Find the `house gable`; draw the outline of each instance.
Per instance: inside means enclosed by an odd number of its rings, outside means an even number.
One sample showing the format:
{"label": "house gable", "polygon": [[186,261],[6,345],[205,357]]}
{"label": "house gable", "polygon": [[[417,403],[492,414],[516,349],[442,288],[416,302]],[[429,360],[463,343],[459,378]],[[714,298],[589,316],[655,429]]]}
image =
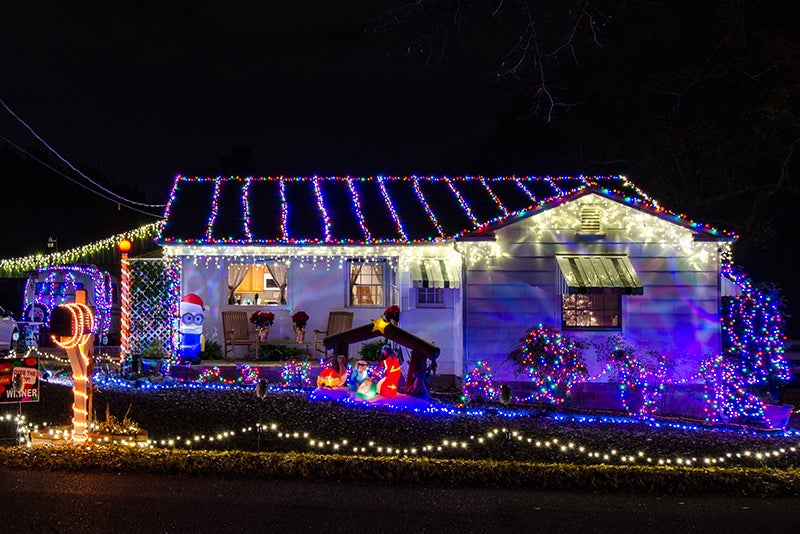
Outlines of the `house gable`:
{"label": "house gable", "polygon": [[[516,380],[510,367],[502,364],[516,344],[532,326],[543,324],[561,330],[563,277],[555,257],[560,255],[605,257],[615,255],[629,260],[643,285],[643,295],[623,295],[619,332],[639,346],[658,348],[677,362],[676,373],[685,379],[697,372],[697,363],[704,355],[718,351],[720,343],[718,291],[720,251],[730,244],[706,241],[704,233],[600,194],[585,194],[495,230],[491,241],[471,241],[467,239],[457,243],[467,263],[464,283],[467,288],[464,320],[468,362],[480,360],[492,361],[495,374],[501,380]],[[582,233],[582,214],[588,204],[598,210],[602,234],[589,239]],[[600,333],[572,332],[576,337],[588,340],[607,338],[609,331]],[[603,370],[590,358],[590,371],[598,373]]]}

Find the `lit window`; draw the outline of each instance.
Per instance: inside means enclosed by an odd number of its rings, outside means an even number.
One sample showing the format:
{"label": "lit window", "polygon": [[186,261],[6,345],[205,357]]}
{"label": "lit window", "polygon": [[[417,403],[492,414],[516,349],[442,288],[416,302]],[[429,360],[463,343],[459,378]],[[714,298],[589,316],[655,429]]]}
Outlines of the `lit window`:
{"label": "lit window", "polygon": [[594,294],[590,295],[566,294],[562,296],[562,328],[613,328],[618,330],[621,326],[620,322],[621,312],[621,295]]}
{"label": "lit window", "polygon": [[228,269],[228,304],[237,305],[254,305],[265,306],[286,304],[287,278],[287,267],[282,263],[264,263],[262,264],[229,264]]}
{"label": "lit window", "polygon": [[384,300],[384,296],[385,262],[364,262],[354,261],[350,262],[349,275],[350,299],[350,305],[355,306],[383,306]]}

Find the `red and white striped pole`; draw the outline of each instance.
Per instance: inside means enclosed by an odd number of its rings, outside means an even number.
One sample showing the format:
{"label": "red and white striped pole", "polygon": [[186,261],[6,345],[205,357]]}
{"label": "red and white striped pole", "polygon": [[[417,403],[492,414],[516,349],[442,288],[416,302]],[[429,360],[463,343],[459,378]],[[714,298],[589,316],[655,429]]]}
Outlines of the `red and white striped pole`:
{"label": "red and white striped pole", "polygon": [[132,245],[128,239],[124,239],[117,244],[121,254],[120,289],[120,363],[124,363],[125,358],[130,354],[130,343],[129,339],[130,333],[130,264],[128,258],[128,254]]}

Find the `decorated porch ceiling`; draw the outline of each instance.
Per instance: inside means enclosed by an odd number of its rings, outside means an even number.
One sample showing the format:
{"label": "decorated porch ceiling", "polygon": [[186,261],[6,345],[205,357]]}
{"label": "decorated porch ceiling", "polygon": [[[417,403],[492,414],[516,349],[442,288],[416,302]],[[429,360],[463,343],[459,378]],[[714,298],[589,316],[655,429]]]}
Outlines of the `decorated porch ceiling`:
{"label": "decorated porch ceiling", "polygon": [[690,228],[711,238],[735,239],[736,235],[692,221],[685,216],[666,211],[625,177],[481,177],[387,177],[186,177],[178,175],[175,180],[165,212],[165,221],[156,241],[161,244],[278,245],[334,245],[430,243],[482,234],[589,192],[594,192]]}

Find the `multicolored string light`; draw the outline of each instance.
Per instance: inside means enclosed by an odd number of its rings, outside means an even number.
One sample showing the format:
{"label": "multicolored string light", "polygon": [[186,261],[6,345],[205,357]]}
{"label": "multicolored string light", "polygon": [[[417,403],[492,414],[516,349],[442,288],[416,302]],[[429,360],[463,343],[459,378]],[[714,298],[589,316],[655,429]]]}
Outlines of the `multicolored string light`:
{"label": "multicolored string light", "polygon": [[557,406],[563,404],[576,384],[584,381],[587,374],[587,369],[578,345],[566,335],[540,324],[522,339],[511,355],[516,367],[527,372],[535,389],[531,395],[532,400]]}
{"label": "multicolored string light", "polygon": [[235,379],[227,379],[222,376],[220,368],[217,365],[210,368],[204,368],[197,378],[197,382],[201,384],[232,385],[252,386],[258,382],[258,371],[254,369],[248,364],[237,364],[236,368],[237,376]]}
{"label": "multicolored string light", "polygon": [[281,374],[281,383],[283,387],[309,387],[313,384],[310,376],[311,364],[305,360],[288,360],[284,365]]}
{"label": "multicolored string light", "polygon": [[[722,272],[742,290],[742,296],[729,298],[721,317],[724,336],[725,354],[704,359],[693,377],[676,381],[667,379],[669,362],[664,355],[650,350],[650,365],[637,354],[641,351],[619,335],[610,336],[605,351],[606,365],[604,372],[618,387],[620,400],[628,415],[644,420],[653,420],[658,414],[658,406],[668,386],[682,384],[698,379],[704,381],[705,417],[709,424],[732,423],[775,424],[766,419],[766,405],[770,401],[763,398],[763,388],[769,393],[792,378],[784,354],[785,338],[783,330],[782,302],[773,287],[757,288],[739,270],[724,262]],[[594,380],[587,376],[578,346],[564,335],[540,324],[526,336],[511,354],[516,367],[530,376],[535,388],[530,400],[562,404],[575,384]],[[637,401],[632,401],[634,393]]]}
{"label": "multicolored string light", "polygon": [[495,401],[499,396],[499,392],[495,387],[493,381],[493,374],[488,363],[484,361],[477,361],[470,372],[465,375],[462,387],[463,395],[464,400],[468,402],[481,401]]}
{"label": "multicolored string light", "polygon": [[[168,222],[176,198],[188,184],[214,181],[214,198],[211,203],[211,212],[208,217],[207,230],[203,236],[180,236],[170,235],[168,223],[157,239],[168,244],[252,244],[253,239],[249,202],[242,202],[243,227],[249,229],[244,240],[213,235],[211,223],[216,216],[222,182],[237,181],[243,183],[244,197],[255,182],[278,182],[280,194],[280,205],[272,207],[281,211],[281,224],[279,237],[257,239],[260,244],[295,244],[302,245],[325,244],[374,244],[438,242],[443,239],[454,239],[468,233],[478,232],[507,218],[517,218],[537,210],[564,202],[569,197],[591,188],[624,204],[644,210],[666,220],[725,239],[735,239],[736,235],[695,222],[683,215],[667,211],[624,177],[505,177],[487,178],[482,176],[448,177],[396,177],[386,176],[354,178],[350,177],[246,177],[191,178],[178,175],[175,181],[165,213]],[[314,205],[324,223],[317,236],[300,238],[294,237],[288,221],[289,208],[285,192],[286,183],[309,182],[310,203]],[[333,223],[322,186],[326,182],[346,182],[350,194],[353,213],[363,232],[363,239],[345,238],[331,234]],[[389,183],[400,183],[405,187],[411,187],[437,234],[410,239],[387,187]],[[444,183],[451,192],[461,210],[470,222],[470,226],[447,235],[442,231],[441,220],[446,214],[437,215],[419,187],[424,183]],[[388,214],[395,220],[396,236],[379,236],[367,226],[361,209],[359,187],[373,182],[379,187]],[[495,204],[499,215],[488,220],[479,220],[458,187],[469,182],[479,182],[486,192],[488,201]],[[528,198],[530,205],[512,212],[507,209],[493,184],[514,183]],[[547,183],[553,191],[551,195],[537,198],[527,186]]]}
{"label": "multicolored string light", "polygon": [[[255,424],[236,430],[230,429],[185,436],[178,435],[142,441],[119,439],[116,444],[145,448],[165,447],[171,448],[211,446],[218,447],[221,443],[243,434],[267,432],[273,438],[284,441],[294,441],[304,450],[335,454],[448,457],[456,453],[461,458],[470,453],[479,454],[481,449],[507,445],[531,447],[531,451],[540,450],[549,458],[555,455],[564,458],[572,456],[591,463],[606,464],[635,464],[665,466],[762,466],[766,463],[797,454],[800,448],[794,441],[790,444],[778,443],[771,446],[766,442],[762,448],[736,450],[731,447],[723,447],[716,453],[700,455],[689,452],[681,456],[666,456],[657,452],[643,449],[620,450],[619,446],[602,450],[584,445],[573,439],[520,431],[513,428],[513,421],[506,427],[489,429],[481,434],[465,436],[450,436],[433,443],[396,445],[375,440],[359,443],[347,438],[335,439],[317,437],[301,428],[283,428],[277,421],[264,424]],[[670,428],[683,432],[699,431],[732,433],[769,438],[797,438],[800,434],[795,430],[778,433],[764,433],[734,429],[713,430],[696,424],[665,421],[644,424],[657,428]],[[591,425],[627,425],[639,423],[633,419],[618,416],[551,413],[542,415],[556,422]],[[428,410],[414,410],[416,414],[438,417],[482,417],[488,414],[486,409],[456,409],[442,405],[432,405]],[[30,432],[49,437],[53,442],[68,441],[71,437],[51,425],[26,423]],[[492,410],[492,413],[507,418],[510,422],[517,417],[529,418],[531,413],[514,410]],[[268,391],[273,394],[308,395],[307,391],[269,386]],[[240,385],[209,387],[216,390],[222,387],[240,388]],[[152,388],[176,387],[161,383]],[[183,384],[177,387],[191,388],[193,384]],[[371,409],[361,404],[359,409]],[[387,407],[376,407],[383,411]]]}
{"label": "multicolored string light", "polygon": [[792,376],[784,355],[786,343],[783,299],[776,287],[767,285],[756,287],[740,268],[724,261],[721,268],[721,273],[732,281],[741,291],[742,295],[725,299],[722,309],[721,319],[723,334],[723,345],[726,355],[739,362],[741,376],[745,378],[745,383],[750,386],[759,386],[778,387],[789,382]]}
{"label": "multicolored string light", "polygon": [[110,329],[113,294],[111,275],[107,272],[90,265],[53,265],[51,266],[38,268],[38,273],[44,275],[44,281],[40,280],[36,277],[29,277],[26,282],[25,295],[33,295],[33,305],[39,305],[43,310],[45,315],[43,323],[49,323],[49,315],[56,306],[71,301],[82,283],[80,279],[87,279],[91,281],[92,288],[84,288],[91,291],[96,314],[96,320],[93,327],[93,333],[99,337],[107,335]]}

